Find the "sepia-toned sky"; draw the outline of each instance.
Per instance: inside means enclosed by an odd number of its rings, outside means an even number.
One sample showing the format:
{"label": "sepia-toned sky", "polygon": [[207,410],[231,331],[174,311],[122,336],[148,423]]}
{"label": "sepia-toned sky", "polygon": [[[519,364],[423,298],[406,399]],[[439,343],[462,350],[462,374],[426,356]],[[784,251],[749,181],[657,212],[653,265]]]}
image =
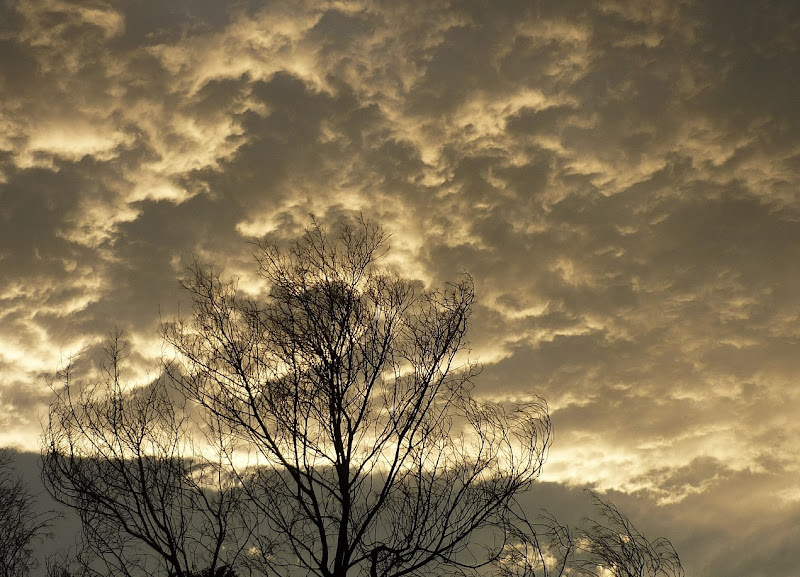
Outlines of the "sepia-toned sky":
{"label": "sepia-toned sky", "polygon": [[543,474],[550,490],[591,486],[609,493],[645,532],[670,537],[693,577],[787,576],[800,574],[800,41],[800,4],[793,0],[552,0],[442,1],[0,0],[0,444],[34,450],[49,397],[47,379],[69,355],[88,360],[114,325],[124,328],[131,343],[130,380],[147,382],[162,351],[156,327],[188,303],[177,282],[192,257],[209,260],[247,289],[255,281],[252,238],[298,236],[313,212],[325,224],[360,213],[392,233],[388,264],[436,286],[466,270],[474,276],[478,298],[469,337],[473,354],[485,364],[474,391],[481,398],[544,396],[552,412],[556,438]]}

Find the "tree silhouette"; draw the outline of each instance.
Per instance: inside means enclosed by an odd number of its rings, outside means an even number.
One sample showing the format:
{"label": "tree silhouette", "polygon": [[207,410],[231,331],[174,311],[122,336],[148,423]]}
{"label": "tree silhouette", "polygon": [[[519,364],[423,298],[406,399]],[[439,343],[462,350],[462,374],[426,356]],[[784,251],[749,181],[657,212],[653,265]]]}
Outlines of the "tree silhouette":
{"label": "tree silhouette", "polygon": [[33,556],[33,545],[37,538],[42,537],[44,531],[54,518],[53,513],[40,513],[36,511],[35,497],[25,482],[15,474],[12,466],[13,452],[9,449],[0,449],[0,577],[25,577],[35,565]]}
{"label": "tree silhouette", "polygon": [[224,565],[216,568],[207,568],[201,571],[198,571],[190,574],[189,577],[237,577],[233,569],[229,566]]}
{"label": "tree silhouette", "polygon": [[591,493],[597,509],[597,514],[594,520],[587,520],[587,525],[581,532],[578,548],[585,556],[578,564],[584,573],[590,575],[621,577],[683,577],[684,573],[679,557],[670,541],[663,537],[651,541],[639,532],[627,516],[611,503],[600,499],[596,494]]}
{"label": "tree silhouette", "polygon": [[584,519],[582,525],[576,528],[565,527],[549,514],[545,514],[537,523],[533,523],[524,517],[520,517],[502,555],[497,559],[496,570],[501,577],[564,577],[570,575],[589,577],[684,577],[684,571],[679,557],[670,541],[662,537],[652,541],[645,537],[621,511],[612,502],[603,500],[595,493],[590,491],[596,510],[594,517]]}
{"label": "tree silhouette", "polygon": [[[507,536],[514,497],[538,477],[549,439],[550,423],[542,402],[506,408],[498,404],[477,404],[469,394],[477,365],[457,356],[464,348],[464,337],[474,294],[470,276],[439,290],[429,290],[375,267],[385,238],[378,228],[362,222],[357,227],[342,226],[334,238],[315,225],[286,250],[261,242],[257,255],[260,275],[270,290],[254,298],[240,294],[233,283],[222,283],[212,272],[195,265],[185,285],[193,296],[194,318],[165,326],[165,338],[181,355],[168,371],[183,392],[220,421],[257,466],[237,470],[260,528],[250,560],[262,572],[282,574],[293,569],[322,577],[414,575],[426,571],[462,573],[494,560]],[[489,542],[472,538],[481,531],[496,541]]]}
{"label": "tree silhouette", "polygon": [[[212,571],[233,562],[242,549],[246,536],[236,514],[241,491],[220,463],[199,452],[192,438],[192,424],[184,405],[174,401],[169,383],[159,378],[150,385],[127,392],[120,372],[127,345],[120,332],[113,333],[107,342],[101,380],[87,384],[75,381],[71,364],[59,373],[59,383],[43,437],[42,477],[46,488],[56,500],[76,511],[83,527],[75,561],[81,575],[155,575],[161,572],[181,577],[187,577],[198,567],[210,567]],[[53,564],[53,573],[69,571],[70,563]],[[206,434],[205,440],[213,447],[213,439]]]}
{"label": "tree silhouette", "polygon": [[[166,377],[140,391],[125,393],[119,379],[119,345],[111,343],[104,387],[91,386],[75,398],[71,374],[65,371],[45,436],[45,482],[55,497],[80,512],[87,542],[112,572],[187,575],[207,565],[213,573],[223,562],[211,552],[236,552],[224,564],[263,574],[303,574],[323,577],[469,574],[499,559],[513,535],[518,518],[515,499],[540,473],[550,441],[550,423],[544,403],[537,399],[525,404],[478,403],[470,394],[478,367],[466,354],[465,333],[474,295],[470,276],[431,291],[377,266],[386,240],[380,229],[362,221],[329,234],[315,222],[302,238],[283,248],[267,242],[258,243],[256,257],[266,289],[257,295],[242,292],[207,268],[195,263],[183,284],[193,299],[193,316],[163,325],[163,337],[177,354],[165,366]],[[193,433],[183,411],[197,411],[202,429],[219,460],[209,462],[195,444],[187,457],[184,452]],[[214,471],[212,487],[197,481],[197,471]],[[216,562],[200,564],[186,549]],[[170,400],[179,391],[180,404]]]}

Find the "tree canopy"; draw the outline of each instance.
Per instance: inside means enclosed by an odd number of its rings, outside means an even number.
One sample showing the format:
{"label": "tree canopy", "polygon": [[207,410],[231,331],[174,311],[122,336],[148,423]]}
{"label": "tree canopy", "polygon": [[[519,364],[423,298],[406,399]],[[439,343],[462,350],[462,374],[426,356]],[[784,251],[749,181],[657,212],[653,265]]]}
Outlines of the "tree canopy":
{"label": "tree canopy", "polygon": [[[223,280],[211,266],[193,263],[182,282],[193,303],[191,315],[162,324],[162,337],[173,353],[163,360],[161,375],[146,386],[128,387],[122,374],[128,349],[120,331],[113,333],[106,344],[100,379],[86,382],[76,378],[71,364],[61,370],[43,439],[43,479],[52,496],[79,513],[83,529],[77,552],[78,576],[234,577],[238,575],[311,575],[319,577],[386,577],[475,574],[508,577],[683,577],[681,562],[667,539],[648,541],[616,507],[593,494],[598,514],[575,530],[548,516],[531,522],[516,500],[541,473],[552,434],[546,403],[532,395],[530,402],[477,401],[471,391],[480,366],[470,358],[466,335],[475,292],[468,274],[441,288],[428,288],[381,265],[386,239],[380,228],[361,221],[329,233],[315,222],[300,239],[287,243],[260,242],[255,256],[263,286],[260,291],[241,291],[234,280]],[[30,503],[14,484],[23,521],[22,552],[40,525],[30,513]],[[54,577],[72,576],[76,564],[50,564]],[[9,478],[0,476],[4,492]]]}
{"label": "tree canopy", "polygon": [[287,245],[259,242],[255,256],[265,289],[257,295],[240,291],[235,281],[224,281],[210,267],[195,263],[182,283],[192,298],[192,316],[164,324],[163,335],[175,354],[165,362],[163,375],[148,387],[126,392],[121,376],[123,342],[117,335],[108,349],[104,380],[88,385],[76,382],[68,367],[63,373],[45,435],[45,480],[52,494],[81,513],[87,550],[117,572],[186,575],[207,568],[246,566],[260,574],[305,574],[326,577],[468,573],[499,559],[513,532],[517,494],[526,491],[541,472],[552,430],[544,402],[535,397],[528,403],[477,402],[470,394],[479,365],[468,357],[465,337],[474,297],[472,278],[466,275],[436,290],[379,266],[387,238],[378,227],[360,221],[329,233],[315,223],[301,238]]}

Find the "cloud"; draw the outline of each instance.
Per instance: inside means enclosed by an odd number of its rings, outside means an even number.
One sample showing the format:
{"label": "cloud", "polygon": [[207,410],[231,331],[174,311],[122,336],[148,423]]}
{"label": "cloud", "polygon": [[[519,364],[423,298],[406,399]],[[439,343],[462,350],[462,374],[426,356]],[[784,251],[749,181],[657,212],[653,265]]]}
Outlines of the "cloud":
{"label": "cloud", "polygon": [[552,408],[557,441],[545,473],[551,481],[629,491],[677,519],[708,502],[715,505],[699,529],[706,553],[687,536],[685,545],[709,574],[745,574],[746,562],[735,554],[714,573],[727,539],[740,544],[724,520],[736,492],[762,487],[757,504],[736,503],[743,520],[776,495],[768,516],[782,528],[763,547],[789,564],[787,528],[796,506],[797,394],[800,277],[797,272],[800,202],[796,68],[800,14],[793,2],[731,5],[727,2],[427,2],[401,6],[369,2],[169,2],[143,10],[137,3],[14,0],[0,8],[0,313],[3,407],[16,440],[33,439],[35,423],[23,416],[46,404],[45,374],[55,370],[63,355],[83,352],[86,363],[113,324],[127,329],[138,351],[133,380],[145,382],[147,365],[161,353],[155,327],[186,303],[177,281],[193,256],[218,263],[222,274],[242,277],[242,286],[257,286],[248,240],[264,235],[291,239],[314,213],[327,223],[361,212],[391,232],[389,265],[433,285],[467,271],[479,292],[469,337],[473,355],[486,364],[474,391],[480,398],[544,396]]}

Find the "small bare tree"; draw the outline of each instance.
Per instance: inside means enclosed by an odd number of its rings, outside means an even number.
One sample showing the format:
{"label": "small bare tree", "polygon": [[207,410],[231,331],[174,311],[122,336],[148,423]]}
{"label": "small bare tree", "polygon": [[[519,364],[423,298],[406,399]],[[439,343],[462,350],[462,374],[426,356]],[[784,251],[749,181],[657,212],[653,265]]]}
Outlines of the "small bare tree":
{"label": "small bare tree", "polygon": [[[158,379],[148,386],[126,391],[120,374],[127,346],[117,331],[108,341],[102,380],[88,384],[75,382],[71,365],[59,373],[61,387],[53,387],[56,393],[43,437],[43,480],[52,497],[78,512],[83,530],[77,550],[77,561],[82,575],[150,575],[164,574],[187,577],[194,571],[207,568],[213,570],[233,562],[241,549],[234,536],[243,537],[236,515],[240,492],[224,467],[197,451],[191,440],[196,435],[184,405],[174,403],[167,380]],[[66,572],[66,565],[58,565],[52,572]]]}
{"label": "small bare tree", "polygon": [[572,529],[559,523],[555,518],[547,514],[537,523],[532,523],[523,516],[519,517],[511,537],[495,566],[496,573],[501,577],[563,577],[569,575],[589,577],[684,577],[684,571],[678,555],[669,540],[662,537],[651,541],[638,531],[628,517],[609,501],[604,501],[592,491],[591,495],[597,511],[593,518],[586,518],[580,527]]}
{"label": "small bare tree", "polygon": [[670,541],[663,537],[650,541],[638,531],[629,518],[610,502],[601,500],[596,494],[591,493],[597,508],[596,518],[587,522],[586,528],[581,531],[579,547],[584,556],[579,565],[584,574],[603,577],[609,575],[616,577],[683,577],[684,573],[679,557]]}
{"label": "small bare tree", "polygon": [[259,525],[252,530],[251,569],[282,576],[294,572],[321,577],[465,574],[498,558],[511,534],[515,499],[539,475],[550,439],[550,420],[541,401],[508,407],[498,403],[477,403],[470,394],[477,366],[466,357],[464,339],[474,295],[469,275],[441,290],[432,290],[376,267],[386,238],[377,227],[361,222],[330,235],[316,224],[286,250],[265,242],[258,245],[259,271],[268,289],[264,294],[250,297],[201,266],[195,265],[184,285],[193,298],[193,318],[165,325],[164,337],[178,352],[167,371],[186,396],[218,420],[248,453],[228,456]]}
{"label": "small bare tree", "polygon": [[37,512],[35,496],[24,481],[15,474],[13,466],[13,452],[9,449],[0,449],[0,577],[25,577],[35,565],[33,554],[33,546],[36,540],[44,536],[44,532],[54,518],[54,514]]}

